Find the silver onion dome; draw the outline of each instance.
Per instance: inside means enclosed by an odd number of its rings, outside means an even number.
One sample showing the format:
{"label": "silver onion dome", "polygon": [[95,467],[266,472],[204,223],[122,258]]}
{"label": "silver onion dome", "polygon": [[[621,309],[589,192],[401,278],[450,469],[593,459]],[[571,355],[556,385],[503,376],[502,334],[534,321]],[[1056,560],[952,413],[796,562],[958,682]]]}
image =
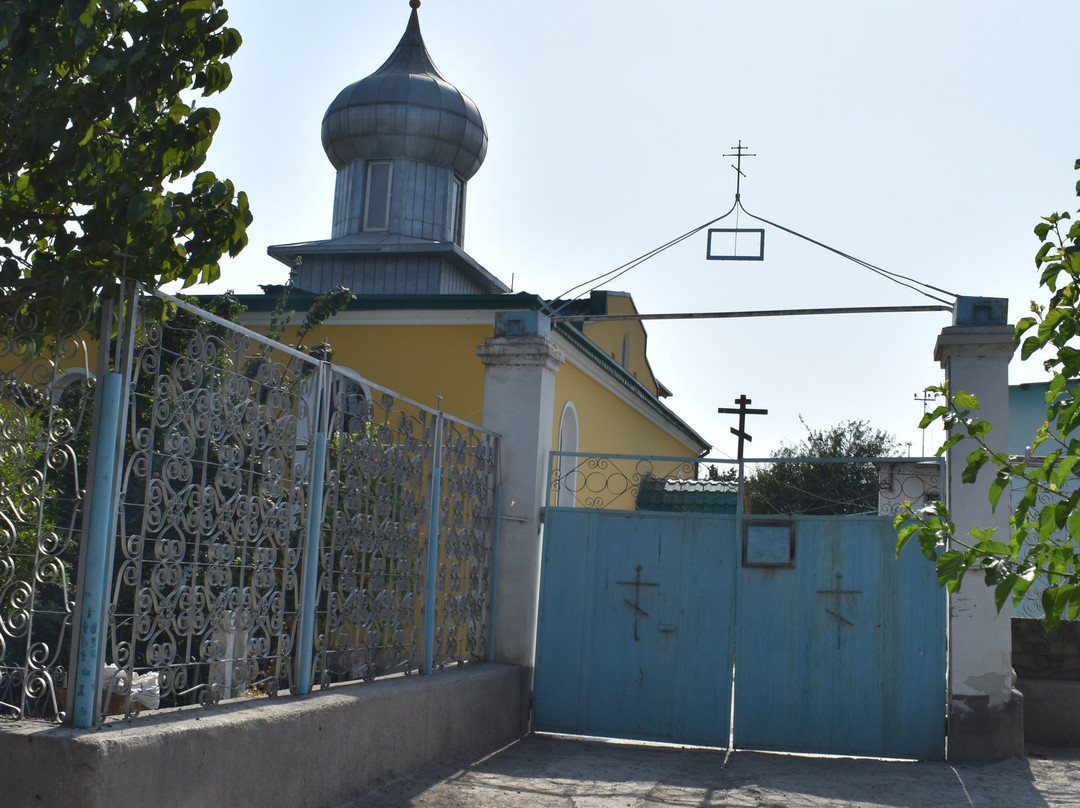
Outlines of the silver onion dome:
{"label": "silver onion dome", "polygon": [[393,53],[377,71],[341,91],[326,111],[322,123],[322,143],[328,158],[337,170],[357,160],[403,158],[449,168],[466,181],[476,173],[485,158],[488,139],[483,120],[474,102],[445,79],[434,65],[422,39],[417,12],[418,0],[411,0],[412,13],[406,30]]}

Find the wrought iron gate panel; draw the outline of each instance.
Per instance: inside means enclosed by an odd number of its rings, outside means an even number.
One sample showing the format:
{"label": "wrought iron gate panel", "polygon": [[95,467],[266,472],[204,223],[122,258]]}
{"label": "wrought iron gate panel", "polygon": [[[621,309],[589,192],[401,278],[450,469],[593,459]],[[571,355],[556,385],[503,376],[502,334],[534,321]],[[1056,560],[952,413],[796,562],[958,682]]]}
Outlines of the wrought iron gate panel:
{"label": "wrought iron gate panel", "polygon": [[682,514],[648,515],[568,509],[547,510],[534,692],[534,727],[541,730],[726,746],[729,734],[735,563],[733,520]]}
{"label": "wrought iron gate panel", "polygon": [[942,758],[944,753],[945,680],[945,594],[936,584],[934,568],[912,547],[895,558],[895,531],[888,517],[794,517],[796,544],[792,567],[740,568],[735,699],[734,740],[737,748],[912,758]]}

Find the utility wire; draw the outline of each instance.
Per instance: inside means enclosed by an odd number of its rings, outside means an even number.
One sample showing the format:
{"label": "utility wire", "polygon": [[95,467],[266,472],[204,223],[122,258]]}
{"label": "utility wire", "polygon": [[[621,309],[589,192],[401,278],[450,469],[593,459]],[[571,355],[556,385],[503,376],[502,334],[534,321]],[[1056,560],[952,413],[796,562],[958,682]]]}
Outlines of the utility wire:
{"label": "utility wire", "polygon": [[930,294],[916,287],[915,285],[941,293],[956,298],[957,294],[903,275],[889,271],[846,253],[784,226],[753,214],[742,205],[741,201],[737,201],[736,205],[740,208],[751,218],[774,227],[811,243],[857,264],[878,274],[887,279],[920,293],[929,298],[950,306],[953,301],[948,301]]}
{"label": "utility wire", "polygon": [[[734,204],[727,212],[614,269],[569,288],[544,306],[548,315],[554,317],[572,303],[605,283],[615,280],[651,258],[691,237],[735,212],[737,217],[740,209],[749,217],[827,250],[891,281],[950,307],[958,294],[879,267],[796,231],[752,213],[743,206],[738,194]],[[554,308],[549,308],[550,304],[563,298],[582,287],[588,288]],[[927,289],[949,296],[954,300],[947,300],[925,291]]]}
{"label": "utility wire", "polygon": [[555,298],[552,302],[560,299],[582,287],[594,284],[573,298],[564,301],[561,305],[547,313],[552,316],[556,315],[571,303],[580,298],[585,294],[597,288],[600,284],[612,281],[649,259],[694,235],[730,215],[737,208],[737,202],[726,213],[707,222],[624,264],[612,270],[573,286]]}

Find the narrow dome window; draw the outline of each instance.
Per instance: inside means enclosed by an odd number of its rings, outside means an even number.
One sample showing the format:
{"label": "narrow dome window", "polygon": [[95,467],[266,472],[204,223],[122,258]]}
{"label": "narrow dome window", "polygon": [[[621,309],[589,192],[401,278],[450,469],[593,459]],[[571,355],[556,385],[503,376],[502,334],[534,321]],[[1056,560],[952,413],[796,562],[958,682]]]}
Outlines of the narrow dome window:
{"label": "narrow dome window", "polygon": [[463,241],[463,227],[462,216],[464,205],[464,183],[455,176],[451,176],[448,206],[448,236],[451,241],[461,246]]}
{"label": "narrow dome window", "polygon": [[388,230],[389,217],[392,165],[391,161],[373,161],[368,163],[366,183],[364,230]]}

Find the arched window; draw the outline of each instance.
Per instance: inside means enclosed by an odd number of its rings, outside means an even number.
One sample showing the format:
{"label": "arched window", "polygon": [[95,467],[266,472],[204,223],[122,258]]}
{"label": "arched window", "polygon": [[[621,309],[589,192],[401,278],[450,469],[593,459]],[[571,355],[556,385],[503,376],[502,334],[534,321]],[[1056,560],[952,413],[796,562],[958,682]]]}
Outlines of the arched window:
{"label": "arched window", "polygon": [[[560,456],[558,460],[559,476],[560,481],[555,502],[557,507],[575,507],[577,493],[575,480],[579,479],[579,475],[573,474],[572,470],[578,465],[578,459],[571,456]],[[577,413],[573,403],[568,401],[564,406],[560,419],[558,452],[578,452],[579,440],[579,425]]]}

